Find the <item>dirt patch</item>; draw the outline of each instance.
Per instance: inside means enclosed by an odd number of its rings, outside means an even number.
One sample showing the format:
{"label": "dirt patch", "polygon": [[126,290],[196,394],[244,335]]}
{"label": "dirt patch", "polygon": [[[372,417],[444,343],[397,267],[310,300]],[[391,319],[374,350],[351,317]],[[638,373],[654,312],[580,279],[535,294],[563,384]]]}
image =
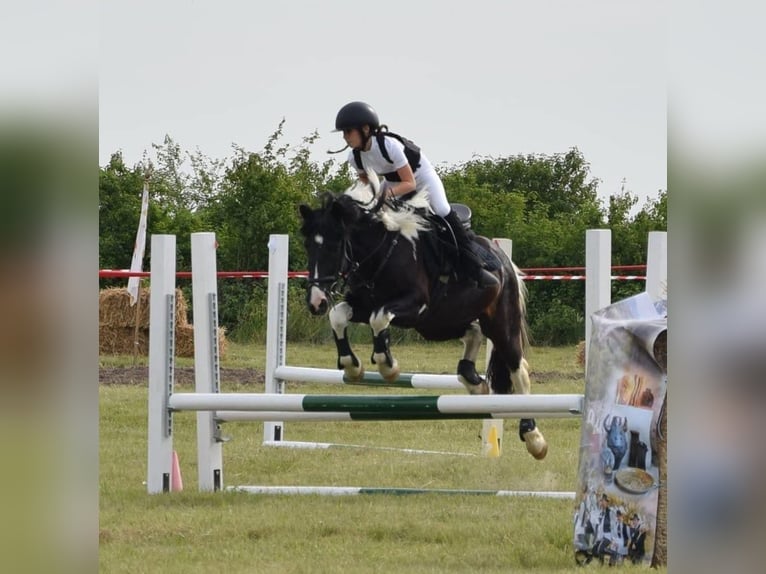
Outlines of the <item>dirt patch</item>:
{"label": "dirt patch", "polygon": [[[148,367],[103,367],[99,369],[99,383],[107,385],[146,385],[148,381]],[[265,379],[263,370],[252,368],[220,368],[221,383],[244,384],[263,384]],[[194,385],[194,367],[175,367],[174,372],[174,383],[182,385]]]}

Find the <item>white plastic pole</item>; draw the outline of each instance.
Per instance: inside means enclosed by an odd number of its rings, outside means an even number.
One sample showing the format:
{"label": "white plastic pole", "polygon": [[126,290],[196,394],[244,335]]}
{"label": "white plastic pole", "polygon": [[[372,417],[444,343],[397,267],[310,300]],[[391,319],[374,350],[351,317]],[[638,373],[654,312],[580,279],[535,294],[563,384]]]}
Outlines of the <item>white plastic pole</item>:
{"label": "white plastic pole", "polygon": [[[516,394],[500,395],[444,395],[436,397],[414,397],[410,395],[324,395],[249,393],[174,393],[170,399],[170,405],[174,410],[209,411],[222,410],[308,412],[338,412],[359,410],[359,412],[389,412],[395,418],[398,411],[422,413],[459,414],[473,414],[510,412],[525,413],[531,416],[539,412],[564,412],[580,417],[583,409],[583,394],[526,395]],[[411,399],[423,399],[418,402]]]}
{"label": "white plastic pole", "polygon": [[[275,370],[285,364],[286,327],[287,311],[287,290],[289,243],[289,236],[284,234],[274,234],[270,236],[268,245],[269,253],[267,312],[267,326],[265,376],[265,393],[284,393],[284,384],[275,377]],[[264,441],[278,441],[283,439],[284,431],[284,425],[282,421],[270,421],[264,423]]]}
{"label": "white plastic pole", "polygon": [[363,382],[347,382],[344,378],[344,372],[339,370],[307,367],[299,367],[282,365],[275,368],[274,377],[279,380],[299,383],[336,384],[375,386],[383,387],[390,386],[397,386],[424,389],[448,389],[465,390],[464,385],[459,382],[457,375],[441,375],[421,373],[406,373],[400,374],[398,383],[388,384],[376,373],[365,373]]}
{"label": "white plastic pole", "polygon": [[591,317],[593,313],[610,305],[611,301],[611,230],[606,229],[586,230],[586,291],[585,312],[586,370],[592,328]]}
{"label": "white plastic pole", "polygon": [[654,231],[648,234],[647,266],[646,279],[646,291],[654,301],[667,298],[667,232],[661,231]]}
{"label": "white plastic pole", "polygon": [[175,304],[176,238],[172,235],[151,235],[151,274],[148,389],[148,447],[147,492],[151,494],[170,491],[173,444],[172,429],[172,419],[168,409],[168,398],[173,389],[173,373],[175,330]]}
{"label": "white plastic pole", "polygon": [[[218,338],[216,241],[214,233],[191,233],[192,269],[192,286],[194,321],[194,341],[195,387],[196,393],[219,393],[220,372]],[[223,484],[222,465],[222,446],[220,440],[220,429],[212,411],[197,412],[197,450],[199,491],[221,490]]]}

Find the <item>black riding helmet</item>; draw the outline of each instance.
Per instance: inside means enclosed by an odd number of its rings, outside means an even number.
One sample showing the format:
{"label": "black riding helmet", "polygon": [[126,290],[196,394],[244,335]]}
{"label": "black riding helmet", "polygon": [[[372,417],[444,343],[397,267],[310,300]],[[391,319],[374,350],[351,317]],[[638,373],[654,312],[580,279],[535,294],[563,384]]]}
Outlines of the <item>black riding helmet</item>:
{"label": "black riding helmet", "polygon": [[341,131],[354,128],[361,129],[362,126],[369,125],[372,132],[375,132],[380,126],[379,118],[375,110],[368,104],[360,101],[356,101],[344,105],[339,111],[336,117],[335,126],[335,131]]}

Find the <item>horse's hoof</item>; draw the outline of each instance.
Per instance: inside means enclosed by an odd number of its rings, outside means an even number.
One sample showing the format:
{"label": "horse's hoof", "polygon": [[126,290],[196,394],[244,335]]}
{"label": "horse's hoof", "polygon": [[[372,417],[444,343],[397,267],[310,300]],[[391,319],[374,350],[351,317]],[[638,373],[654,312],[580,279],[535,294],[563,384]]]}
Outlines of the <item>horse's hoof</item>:
{"label": "horse's hoof", "polygon": [[390,367],[384,362],[379,363],[379,371],[381,375],[386,382],[391,383],[395,382],[399,377],[400,373],[400,369],[397,361],[395,359],[392,366]]}
{"label": "horse's hoof", "polygon": [[364,368],[363,364],[359,363],[359,365],[355,367],[353,366],[348,366],[344,368],[344,378],[351,382],[359,382],[363,379],[364,373]]}
{"label": "horse's hoof", "polygon": [[537,428],[524,434],[524,439],[527,450],[535,459],[540,460],[544,459],[547,456],[548,446],[543,436]]}
{"label": "horse's hoof", "polygon": [[485,395],[489,394],[489,388],[485,380],[478,384],[472,384],[465,382],[460,376],[461,382],[462,383],[470,395]]}

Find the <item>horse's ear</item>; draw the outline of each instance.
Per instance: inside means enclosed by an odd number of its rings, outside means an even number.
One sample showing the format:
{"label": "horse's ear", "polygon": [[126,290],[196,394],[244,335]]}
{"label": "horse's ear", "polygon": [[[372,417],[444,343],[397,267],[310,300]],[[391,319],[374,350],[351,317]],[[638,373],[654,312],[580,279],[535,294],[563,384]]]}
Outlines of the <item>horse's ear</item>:
{"label": "horse's ear", "polygon": [[302,203],[299,207],[300,214],[304,220],[304,221],[308,221],[312,218],[313,214],[313,212],[310,207]]}

